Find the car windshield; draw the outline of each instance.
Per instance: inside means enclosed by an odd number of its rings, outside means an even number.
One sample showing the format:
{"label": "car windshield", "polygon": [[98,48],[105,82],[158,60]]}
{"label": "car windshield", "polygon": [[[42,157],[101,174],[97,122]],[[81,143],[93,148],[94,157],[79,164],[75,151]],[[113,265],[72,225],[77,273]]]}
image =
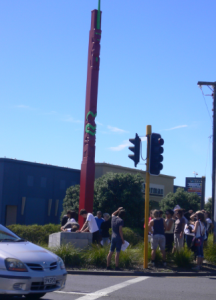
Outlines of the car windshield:
{"label": "car windshield", "polygon": [[10,242],[17,241],[21,240],[21,238],[8,229],[2,225],[0,223],[0,242]]}

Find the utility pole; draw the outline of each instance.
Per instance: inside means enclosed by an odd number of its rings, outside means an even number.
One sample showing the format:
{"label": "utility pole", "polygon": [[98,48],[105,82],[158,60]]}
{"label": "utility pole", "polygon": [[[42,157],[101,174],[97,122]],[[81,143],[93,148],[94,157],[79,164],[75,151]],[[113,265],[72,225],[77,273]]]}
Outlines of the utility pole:
{"label": "utility pole", "polygon": [[201,210],[205,209],[204,208],[205,202],[205,187],[206,177],[204,176],[202,176],[202,186],[201,201]]}
{"label": "utility pole", "polygon": [[214,242],[216,242],[216,198],[216,82],[204,82],[200,81],[196,84],[201,87],[202,86],[212,86],[213,88],[213,139],[212,158],[212,219],[214,223]]}

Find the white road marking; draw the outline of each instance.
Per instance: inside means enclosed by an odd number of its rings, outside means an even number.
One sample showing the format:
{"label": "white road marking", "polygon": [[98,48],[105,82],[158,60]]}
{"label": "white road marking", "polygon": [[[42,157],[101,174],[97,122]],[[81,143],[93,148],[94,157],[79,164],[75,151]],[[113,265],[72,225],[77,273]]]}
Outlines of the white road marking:
{"label": "white road marking", "polygon": [[104,296],[108,296],[108,294],[104,293],[100,293],[96,292],[95,294],[95,292],[91,293],[83,292],[71,292],[59,291],[55,291],[55,293],[65,294],[78,295],[83,295],[90,296],[88,295],[93,296],[100,296],[100,297]]}
{"label": "white road marking", "polygon": [[107,297],[108,296],[107,294],[111,293],[128,286],[145,280],[149,278],[150,277],[136,277],[138,278],[131,279],[119,284],[114,285],[97,291],[91,294],[89,294],[79,298],[76,299],[79,300],[95,300],[101,297],[106,296],[104,295],[101,294],[106,294]]}

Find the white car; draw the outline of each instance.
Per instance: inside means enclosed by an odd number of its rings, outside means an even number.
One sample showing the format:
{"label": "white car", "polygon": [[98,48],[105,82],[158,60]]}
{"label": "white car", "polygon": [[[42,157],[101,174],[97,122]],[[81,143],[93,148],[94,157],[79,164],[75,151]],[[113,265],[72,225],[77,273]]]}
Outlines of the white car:
{"label": "white car", "polygon": [[23,295],[28,299],[34,300],[43,297],[46,293],[64,289],[67,275],[63,260],[53,253],[45,249],[23,239],[19,237],[7,228],[0,224],[0,299],[4,299],[4,296],[14,295]]}

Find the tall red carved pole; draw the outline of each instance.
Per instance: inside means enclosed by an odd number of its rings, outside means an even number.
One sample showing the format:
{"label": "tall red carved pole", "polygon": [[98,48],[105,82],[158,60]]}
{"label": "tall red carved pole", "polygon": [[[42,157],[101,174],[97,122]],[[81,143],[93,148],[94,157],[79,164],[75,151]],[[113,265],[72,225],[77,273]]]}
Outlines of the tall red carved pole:
{"label": "tall red carved pole", "polygon": [[[95,141],[96,127],[95,120],[97,113],[97,105],[98,83],[99,76],[100,54],[101,26],[101,21],[100,0],[99,1],[98,10],[92,10],[91,25],[89,40],[88,63],[87,77],[86,98],[85,110],[84,133],[83,158],[81,167],[80,190],[79,210],[85,208],[89,212],[93,211],[94,188],[95,172]],[[83,218],[79,218],[79,223],[82,227],[84,221]]]}

